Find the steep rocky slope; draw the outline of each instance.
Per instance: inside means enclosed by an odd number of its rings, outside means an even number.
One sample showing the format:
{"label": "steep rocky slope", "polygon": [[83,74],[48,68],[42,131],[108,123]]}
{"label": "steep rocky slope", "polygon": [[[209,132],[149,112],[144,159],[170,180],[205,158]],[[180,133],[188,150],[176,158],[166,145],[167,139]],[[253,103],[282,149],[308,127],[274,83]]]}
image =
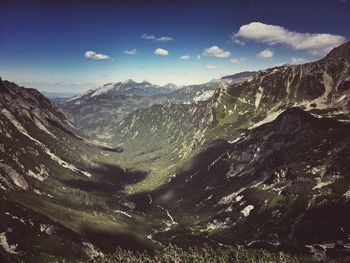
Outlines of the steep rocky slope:
{"label": "steep rocky slope", "polygon": [[[64,131],[68,131],[69,124],[61,111],[47,99],[34,89],[23,89],[12,83],[0,80],[0,93],[1,112],[0,116],[1,124],[1,150],[2,160],[1,169],[3,172],[1,179],[1,188],[5,190],[8,189],[28,189],[30,186],[30,178],[41,180],[45,180],[49,172],[40,158],[42,156],[52,156],[47,159],[58,162],[64,162],[47,147],[49,141],[60,140],[51,130],[51,124],[62,124],[60,128]],[[28,160],[30,155],[33,160]]]}
{"label": "steep rocky slope", "polygon": [[211,81],[207,83],[196,85],[191,85],[183,87],[171,93],[167,94],[168,101],[172,103],[183,104],[190,104],[211,99],[215,91],[220,88],[226,88],[231,85],[243,82],[251,78],[257,74],[257,72],[242,72],[236,74],[225,76],[219,79]]}
{"label": "steep rocky slope", "polygon": [[299,106],[313,113],[322,116],[330,116],[339,119],[347,119],[349,90],[350,68],[350,43],[346,43],[330,52],[326,57],[316,62],[300,65],[282,66],[261,71],[251,80],[232,86],[226,90],[219,90],[216,95],[213,102],[215,118],[220,122],[228,122],[235,123],[238,121],[242,125],[249,127],[266,118],[265,121],[275,117],[285,109],[294,106]]}
{"label": "steep rocky slope", "polygon": [[57,250],[52,246],[52,242],[61,242],[60,249],[65,249],[67,258],[88,258],[90,249],[78,235],[63,226],[36,212],[10,200],[9,196],[10,190],[26,190],[35,195],[54,197],[44,190],[40,185],[52,177],[63,176],[58,173],[65,172],[67,177],[71,176],[76,178],[90,176],[88,172],[77,167],[77,158],[65,161],[56,154],[64,155],[59,147],[55,147],[59,142],[66,151],[73,150],[65,140],[69,140],[69,133],[70,125],[61,111],[45,97],[35,90],[22,88],[10,82],[0,80],[0,102],[1,106],[0,119],[0,179],[1,195],[0,199],[1,207],[1,224],[0,228],[1,236],[0,249],[2,260],[12,262],[17,261],[19,255],[29,259],[38,257],[37,250],[41,252],[43,258],[53,255],[58,256]]}
{"label": "steep rocky slope", "polygon": [[127,80],[123,82],[109,83],[88,91],[85,93],[66,100],[61,103],[65,111],[75,124],[84,131],[85,134],[94,135],[103,139],[104,135],[101,132],[101,127],[116,119],[120,120],[128,113],[135,110],[140,107],[149,107],[155,103],[155,98],[152,97],[158,95],[160,96],[159,101],[165,101],[162,96],[173,91],[177,88],[174,84],[170,84],[163,86],[154,85],[146,81],[139,83],[132,80]]}
{"label": "steep rocky slope", "polygon": [[[118,167],[111,161],[121,150],[90,142],[82,137],[58,108],[36,90],[20,87],[13,83],[0,80],[0,204],[1,208],[0,241],[0,254],[3,261],[20,262],[24,259],[28,262],[33,262],[63,259],[76,259],[85,260],[99,252],[97,248],[112,252],[117,245],[147,248],[148,242],[145,234],[139,229],[137,233],[132,230],[135,219],[129,219],[122,211],[131,209],[121,201],[116,201],[113,195],[122,189],[123,184],[134,182],[143,177],[144,173],[136,171],[128,172]],[[112,236],[116,236],[113,242],[109,241]],[[125,242],[120,242],[121,236]],[[123,198],[121,193],[118,198]]]}
{"label": "steep rocky slope", "polygon": [[349,124],[325,118],[319,119],[298,108],[291,108],[282,113],[272,122],[247,132],[234,142],[217,141],[196,157],[189,168],[177,173],[170,182],[151,194],[154,202],[167,207],[177,224],[167,231],[155,231],[155,237],[165,241],[171,236],[173,242],[186,246],[183,240],[205,240],[209,242],[227,244],[237,243],[253,247],[318,253],[322,256],[349,255],[350,235],[349,215],[343,212],[349,210],[350,179],[349,175],[350,129]]}

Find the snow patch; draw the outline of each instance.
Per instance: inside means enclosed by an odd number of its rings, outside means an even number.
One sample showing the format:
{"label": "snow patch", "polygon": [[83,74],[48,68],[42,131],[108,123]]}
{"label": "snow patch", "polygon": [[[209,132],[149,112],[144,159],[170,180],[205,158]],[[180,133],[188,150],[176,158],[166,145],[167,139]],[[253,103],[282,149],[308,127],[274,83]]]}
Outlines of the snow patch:
{"label": "snow patch", "polygon": [[233,144],[237,142],[241,139],[243,138],[241,137],[237,137],[239,138],[234,139],[236,140],[228,141],[228,143]]}
{"label": "snow patch", "polygon": [[[170,219],[170,223],[165,223],[169,226],[176,225],[178,224],[171,215],[168,210],[163,207],[159,205],[156,206],[166,212],[167,217]],[[150,201],[151,203],[151,198]]]}
{"label": "snow patch", "polygon": [[230,218],[226,218],[224,222],[218,221],[216,218],[213,222],[209,222],[207,225],[205,230],[207,231],[210,230],[214,230],[220,228],[227,228],[229,223],[230,223]]}
{"label": "snow patch", "polygon": [[350,189],[343,194],[348,200],[350,198]]}
{"label": "snow patch", "polygon": [[1,234],[0,232],[0,245],[7,253],[12,254],[18,254],[18,252],[16,252],[16,249],[18,245],[17,244],[11,245],[8,243],[6,235],[6,232],[2,232]]}
{"label": "snow patch", "polygon": [[138,129],[133,135],[131,139],[132,139],[132,140],[136,138],[139,132]]}
{"label": "snow patch", "polygon": [[244,196],[242,195],[237,196],[235,198],[236,203],[237,202],[241,201]]}
{"label": "snow patch", "polygon": [[325,89],[325,91],[323,95],[323,97],[322,95],[324,101],[327,101],[328,97],[332,90],[333,81],[329,74],[325,71],[323,74],[323,81]]}
{"label": "snow patch", "polygon": [[222,197],[218,204],[221,205],[228,204],[234,201],[237,196],[242,192],[248,188],[242,187],[244,188],[240,188],[238,191],[223,197],[223,199]]}
{"label": "snow patch", "polygon": [[130,218],[131,218],[133,217],[129,214],[121,210],[114,210],[115,213],[119,213],[124,215]]}
{"label": "snow patch", "polygon": [[45,233],[49,235],[51,235],[54,231],[54,226],[53,226],[49,224],[40,224],[40,232]]}
{"label": "snow patch", "polygon": [[345,95],[343,95],[336,101],[339,102],[346,98],[348,96]]}
{"label": "snow patch", "polygon": [[107,84],[101,87],[96,88],[92,94],[91,93],[91,97],[94,97],[105,93],[115,88],[115,83],[110,83],[108,84]]}
{"label": "snow patch", "polygon": [[257,109],[259,106],[261,99],[263,95],[263,88],[261,87],[260,86],[256,94],[255,99],[255,108]]}
{"label": "snow patch", "polygon": [[196,94],[197,96],[193,98],[193,100],[194,102],[205,101],[209,99],[214,95],[215,91],[216,90],[208,90],[204,91],[201,91],[201,94],[199,95]]}
{"label": "snow patch", "polygon": [[248,128],[251,129],[252,129],[260,126],[264,124],[269,123],[275,120],[284,110],[278,110],[276,111],[272,111],[268,112],[266,117],[262,120],[255,124]]}
{"label": "snow patch", "polygon": [[241,213],[246,217],[249,216],[250,212],[254,209],[254,206],[253,205],[250,205],[246,206],[242,211],[241,209]]}
{"label": "snow patch", "polygon": [[329,185],[330,184],[334,182],[328,181],[324,182],[319,182],[316,184],[317,185],[313,187],[312,190],[320,189],[324,187],[325,186]]}

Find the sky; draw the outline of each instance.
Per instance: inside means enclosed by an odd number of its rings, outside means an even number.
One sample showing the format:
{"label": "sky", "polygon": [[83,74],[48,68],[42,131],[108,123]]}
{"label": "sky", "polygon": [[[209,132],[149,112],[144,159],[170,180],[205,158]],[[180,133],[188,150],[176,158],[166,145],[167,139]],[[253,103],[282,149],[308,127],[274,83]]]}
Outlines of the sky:
{"label": "sky", "polygon": [[213,1],[201,0],[136,0],[122,1],[102,0],[68,1],[0,0],[0,77],[28,87],[36,88],[42,91],[69,92],[81,92],[105,83],[123,81],[130,78],[140,82],[145,80],[161,85],[168,83],[183,85],[203,83],[223,76],[240,72],[258,70],[285,64],[298,64],[320,59],[330,50],[350,39],[350,0],[255,0],[217,0]]}

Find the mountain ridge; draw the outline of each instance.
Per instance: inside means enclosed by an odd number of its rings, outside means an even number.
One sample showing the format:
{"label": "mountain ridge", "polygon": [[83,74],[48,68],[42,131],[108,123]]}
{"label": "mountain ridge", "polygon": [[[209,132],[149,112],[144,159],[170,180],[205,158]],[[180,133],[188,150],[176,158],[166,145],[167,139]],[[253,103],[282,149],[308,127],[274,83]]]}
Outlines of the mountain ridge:
{"label": "mountain ridge", "polygon": [[102,95],[109,95],[114,96],[118,95],[133,96],[153,96],[159,94],[165,94],[173,91],[177,89],[177,85],[169,83],[165,85],[161,86],[152,84],[150,82],[146,81],[141,82],[137,82],[131,79],[128,79],[122,82],[111,82],[87,91],[81,95],[75,96],[67,100],[67,102],[73,101],[77,101],[79,99],[87,99]]}
{"label": "mountain ridge", "polygon": [[[202,84],[186,86],[177,89],[173,91],[174,87],[168,84],[164,86],[167,92],[162,92],[158,87],[147,82],[138,83],[133,81],[128,81],[123,84],[120,82],[107,84],[105,91],[93,96],[95,92],[99,92],[101,89],[94,91],[89,91],[79,97],[74,97],[60,104],[63,109],[75,124],[78,127],[82,129],[90,136],[96,136],[99,140],[107,136],[104,131],[104,127],[121,120],[129,113],[140,108],[147,108],[156,104],[165,104],[169,103],[186,104],[196,103],[210,99],[216,89],[220,87],[225,87],[233,83],[236,83],[252,77],[256,72],[245,72],[245,73],[236,74],[217,80]],[[131,90],[129,84],[132,83]],[[120,86],[123,89],[119,90]]]}
{"label": "mountain ridge", "polygon": [[[350,74],[350,64],[346,62],[349,58],[342,59],[344,64],[328,57],[327,60],[323,59],[303,65],[281,66],[260,71],[252,79],[223,88],[216,89],[212,99],[201,103],[200,107],[207,110],[203,111],[190,110],[170,105],[161,107],[153,106],[144,110],[130,113],[123,120],[114,122],[105,126],[106,142],[117,145],[128,145],[134,151],[127,159],[136,158],[140,145],[143,153],[149,146],[149,141],[153,141],[161,145],[167,145],[167,151],[172,151],[169,156],[163,154],[160,149],[158,154],[151,149],[149,155],[158,160],[152,164],[156,167],[158,161],[161,173],[171,175],[177,169],[163,170],[163,159],[169,158],[183,164],[181,160],[193,157],[212,141],[222,139],[228,141],[233,141],[241,136],[248,129],[253,129],[265,123],[272,121],[285,110],[291,107],[300,107],[318,117],[331,117],[341,121],[349,122],[349,90],[336,89],[348,81]],[[161,127],[165,124],[167,132],[162,135],[154,131],[153,127]],[[193,120],[197,119],[198,126],[192,130],[191,118],[185,119],[193,113]],[[335,87],[327,82],[328,78],[337,78]],[[336,65],[341,73],[333,76],[331,71]],[[137,123],[153,124],[147,130]],[[177,131],[186,130],[185,137]],[[349,48],[349,42],[340,48]],[[327,74],[327,70],[330,70],[331,77]]]}
{"label": "mountain ridge", "polygon": [[205,243],[215,247],[236,244],[256,249],[263,248],[274,251],[286,251],[298,254],[311,254],[324,261],[344,261],[349,257],[350,219],[346,212],[350,205],[349,192],[350,120],[349,111],[350,89],[350,43],[336,49],[319,61],[302,65],[282,66],[261,71],[251,78],[216,89],[211,99],[188,104],[167,102],[131,111],[119,120],[104,123],[103,129],[109,136],[102,138],[108,147],[98,141],[84,138],[60,109],[35,90],[26,89],[7,81],[0,81],[0,101],[2,108],[0,112],[0,203],[7,209],[0,213],[0,256],[10,260],[30,259],[36,261],[62,255],[52,244],[65,239],[63,258],[85,260],[101,253],[112,253],[117,245],[137,251],[147,250],[151,252],[171,243],[184,248]]}

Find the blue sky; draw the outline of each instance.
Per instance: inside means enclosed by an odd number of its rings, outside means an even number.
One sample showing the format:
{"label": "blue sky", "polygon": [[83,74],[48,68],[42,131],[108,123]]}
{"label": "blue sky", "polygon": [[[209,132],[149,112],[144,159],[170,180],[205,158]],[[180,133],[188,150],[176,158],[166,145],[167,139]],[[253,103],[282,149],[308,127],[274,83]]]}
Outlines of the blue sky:
{"label": "blue sky", "polygon": [[0,19],[0,77],[42,90],[70,92],[80,92],[101,84],[133,78],[138,81],[147,80],[157,84],[174,83],[181,85],[201,83],[226,75],[248,70],[256,70],[287,63],[300,63],[319,59],[331,48],[342,43],[350,38],[350,2],[345,0],[272,1],[232,0],[199,1],[195,0],[179,1],[164,0],[112,1],[59,1],[5,0],[0,3],[1,14]]}

